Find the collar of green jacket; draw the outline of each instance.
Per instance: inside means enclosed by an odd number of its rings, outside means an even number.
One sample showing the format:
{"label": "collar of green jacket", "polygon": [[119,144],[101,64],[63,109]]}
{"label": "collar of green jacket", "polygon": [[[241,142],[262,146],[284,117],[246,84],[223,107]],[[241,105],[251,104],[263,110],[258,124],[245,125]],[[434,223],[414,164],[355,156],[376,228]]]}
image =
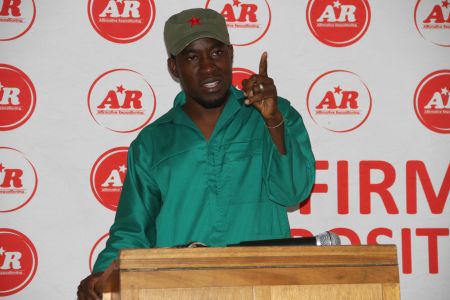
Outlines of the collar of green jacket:
{"label": "collar of green jacket", "polygon": [[[182,109],[182,107],[186,102],[186,95],[184,91],[182,91],[175,97],[174,101],[173,108],[160,118],[152,124],[155,125],[172,122],[172,123],[189,126],[190,127],[196,127],[191,119],[186,114]],[[233,86],[230,87],[230,94],[216,126],[217,130],[220,128],[230,120],[233,115],[243,106],[244,100],[245,98],[242,91],[239,90]]]}

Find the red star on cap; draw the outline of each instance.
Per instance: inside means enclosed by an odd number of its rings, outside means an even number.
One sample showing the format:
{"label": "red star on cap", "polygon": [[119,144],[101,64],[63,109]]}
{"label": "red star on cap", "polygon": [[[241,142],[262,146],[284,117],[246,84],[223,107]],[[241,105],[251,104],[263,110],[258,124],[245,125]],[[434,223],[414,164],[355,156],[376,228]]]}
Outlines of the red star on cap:
{"label": "red star on cap", "polygon": [[338,87],[334,87],[334,93],[340,94],[342,90],[340,87],[341,86],[336,86]]}
{"label": "red star on cap", "polygon": [[233,0],[233,6],[239,7],[237,6],[239,6],[241,2],[238,0]]}
{"label": "red star on cap", "polygon": [[118,86],[115,88],[117,88],[116,92],[120,93],[124,93],[122,92],[126,89],[123,88],[123,85]]}
{"label": "red star on cap", "polygon": [[201,25],[200,22],[200,18],[193,17],[188,21],[191,25],[191,27],[195,26],[196,25]]}
{"label": "red star on cap", "polygon": [[445,0],[443,1],[442,2],[442,7],[448,8],[450,3],[448,2],[450,1]]}

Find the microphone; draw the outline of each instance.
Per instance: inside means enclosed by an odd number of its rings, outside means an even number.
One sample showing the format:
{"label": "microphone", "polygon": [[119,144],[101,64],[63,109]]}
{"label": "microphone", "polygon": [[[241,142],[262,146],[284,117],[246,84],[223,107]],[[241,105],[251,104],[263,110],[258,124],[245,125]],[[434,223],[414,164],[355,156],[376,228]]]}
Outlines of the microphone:
{"label": "microphone", "polygon": [[327,231],[312,237],[289,238],[281,239],[264,240],[248,241],[244,241],[237,244],[233,244],[227,245],[228,247],[247,246],[327,246],[340,245],[341,243],[339,236],[332,232]]}

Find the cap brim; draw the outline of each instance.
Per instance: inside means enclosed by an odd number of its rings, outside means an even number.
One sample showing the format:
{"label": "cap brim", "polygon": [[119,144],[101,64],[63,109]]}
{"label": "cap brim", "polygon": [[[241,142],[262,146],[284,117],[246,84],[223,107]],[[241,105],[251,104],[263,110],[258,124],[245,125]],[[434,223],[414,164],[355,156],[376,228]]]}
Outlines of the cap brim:
{"label": "cap brim", "polygon": [[203,38],[212,38],[217,40],[223,43],[228,45],[230,44],[228,40],[220,36],[215,34],[208,31],[198,31],[200,32],[195,32],[189,35],[188,35],[181,39],[173,46],[171,54],[173,55],[177,55],[185,48],[191,43],[196,40]]}

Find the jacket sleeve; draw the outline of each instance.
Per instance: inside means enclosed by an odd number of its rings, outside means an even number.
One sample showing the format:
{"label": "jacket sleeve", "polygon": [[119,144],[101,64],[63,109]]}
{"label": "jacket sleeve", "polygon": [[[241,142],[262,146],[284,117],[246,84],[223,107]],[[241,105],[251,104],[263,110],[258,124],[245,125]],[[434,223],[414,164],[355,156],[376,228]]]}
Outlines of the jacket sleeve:
{"label": "jacket sleeve", "polygon": [[143,144],[135,141],[130,147],[128,153],[128,168],[114,222],[110,229],[108,238],[105,249],[99,255],[93,269],[93,273],[102,272],[110,265],[112,261],[118,257],[118,253],[120,249],[133,248],[149,248],[155,245],[156,232],[155,231],[155,221],[160,209],[161,203],[159,190],[154,181],[148,172],[148,151]]}
{"label": "jacket sleeve", "polygon": [[315,159],[312,152],[310,140],[302,119],[300,115],[290,104],[287,100],[279,97],[278,102],[279,108],[284,118],[284,125],[285,145],[287,153],[285,155],[281,155],[273,143],[268,129],[263,139],[263,170],[264,182],[267,188],[268,196],[270,200],[284,206],[292,206],[306,199],[309,195],[312,189],[315,179]]}

